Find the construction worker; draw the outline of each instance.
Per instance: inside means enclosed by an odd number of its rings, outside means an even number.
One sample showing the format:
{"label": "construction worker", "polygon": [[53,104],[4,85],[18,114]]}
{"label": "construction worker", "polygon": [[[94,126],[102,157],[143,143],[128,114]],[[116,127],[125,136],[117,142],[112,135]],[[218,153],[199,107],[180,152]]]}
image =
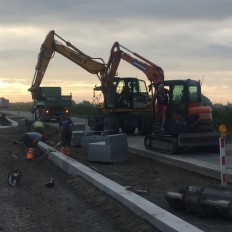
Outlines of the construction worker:
{"label": "construction worker", "polygon": [[24,144],[26,147],[27,152],[26,157],[27,161],[33,161],[34,157],[34,154],[35,148],[37,145],[39,141],[43,141],[45,140],[45,136],[40,133],[36,132],[27,132],[22,136],[22,140]]}
{"label": "construction worker", "polygon": [[40,119],[36,121],[31,125],[31,126],[30,130],[34,132],[37,132],[43,135],[44,133],[44,126],[43,121],[42,123]]}
{"label": "construction worker", "polygon": [[70,155],[71,151],[70,146],[71,145],[72,131],[71,125],[74,125],[72,120],[71,120],[70,116],[62,112],[60,121],[59,122],[60,132],[62,143],[62,147],[60,148],[60,152],[64,153],[62,154]]}
{"label": "construction worker", "polygon": [[156,102],[155,109],[155,111],[157,118],[161,120],[161,130],[163,131],[165,129],[167,114],[168,107],[169,95],[169,91],[166,89],[165,89],[163,84],[159,84],[159,85],[154,95],[154,102]]}

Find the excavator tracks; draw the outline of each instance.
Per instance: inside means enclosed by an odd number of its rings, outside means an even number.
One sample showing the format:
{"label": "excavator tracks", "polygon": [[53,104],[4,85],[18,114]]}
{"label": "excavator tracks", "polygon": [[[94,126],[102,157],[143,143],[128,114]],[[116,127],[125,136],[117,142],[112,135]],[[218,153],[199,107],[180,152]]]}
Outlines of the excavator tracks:
{"label": "excavator tracks", "polygon": [[144,144],[147,149],[164,153],[170,154],[174,154],[180,152],[181,148],[178,145],[178,139],[172,136],[168,135],[152,134],[154,135],[149,135],[145,136],[144,140]]}

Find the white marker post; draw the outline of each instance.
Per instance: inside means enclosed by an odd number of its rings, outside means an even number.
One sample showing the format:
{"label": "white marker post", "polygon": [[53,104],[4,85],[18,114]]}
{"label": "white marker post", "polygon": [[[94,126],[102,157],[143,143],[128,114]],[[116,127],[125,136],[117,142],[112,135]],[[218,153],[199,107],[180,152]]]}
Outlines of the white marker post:
{"label": "white marker post", "polygon": [[221,135],[221,138],[219,138],[220,152],[220,158],[221,174],[221,183],[224,187],[225,186],[227,185],[227,181],[226,164],[226,155],[225,142],[225,138],[227,130],[226,126],[224,125],[220,125],[219,127],[219,131]]}
{"label": "white marker post", "polygon": [[227,180],[226,165],[226,159],[225,144],[225,140],[224,138],[220,138],[219,140],[220,146],[220,157],[221,173],[221,184],[224,186],[228,185],[227,184]]}

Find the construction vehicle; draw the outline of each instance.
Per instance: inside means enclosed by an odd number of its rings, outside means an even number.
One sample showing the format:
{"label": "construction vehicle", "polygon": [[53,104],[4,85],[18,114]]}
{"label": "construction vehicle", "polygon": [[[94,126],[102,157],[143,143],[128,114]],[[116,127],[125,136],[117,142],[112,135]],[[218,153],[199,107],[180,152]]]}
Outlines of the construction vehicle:
{"label": "construction vehicle", "polygon": [[[97,102],[98,110],[98,114],[89,120],[91,129],[101,131],[106,130],[113,133],[117,133],[120,128],[126,133],[133,133],[137,127],[140,134],[151,134],[151,98],[145,81],[132,77],[117,77],[117,72],[120,61],[122,59],[145,73],[148,79],[151,83],[160,81],[164,79],[163,70],[159,67],[136,53],[132,53],[133,57],[120,49],[123,48],[130,52],[129,50],[115,42],[111,50],[111,51],[108,63],[106,65],[102,58],[93,58],[83,53],[69,42],[62,38],[53,31],[50,31],[46,37],[44,42],[41,47],[32,84],[29,90],[32,94],[32,99],[40,99],[42,96],[38,90],[51,58],[53,57],[55,52],[59,53],[83,68],[91,74],[96,74],[100,82],[100,86],[95,86],[94,91],[100,91],[103,95],[104,98],[102,103]],[[66,43],[64,45],[56,39],[58,38]],[[127,91],[123,90],[127,88],[131,90]]]}
{"label": "construction vehicle", "polygon": [[[115,42],[112,47],[107,65],[102,58],[93,58],[83,53],[69,42],[62,38],[53,31],[50,31],[41,47],[31,88],[32,97],[39,99],[41,95],[38,90],[50,60],[56,51],[83,68],[91,74],[96,74],[100,82],[100,86],[95,86],[94,91],[100,91],[103,95],[104,99],[103,103],[97,102],[99,114],[90,119],[90,127],[96,131],[101,131],[105,130],[117,133],[121,127],[123,132],[129,134],[134,132],[137,127],[140,135],[145,135],[144,143],[146,148],[173,153],[185,148],[199,147],[218,146],[218,133],[213,131],[212,108],[201,105],[201,87],[200,82],[192,80],[175,80],[164,81],[164,74],[162,68],[149,61],[138,54],[133,52],[116,42]],[[151,94],[156,89],[159,83],[163,83],[165,87],[169,89],[169,98],[166,127],[163,132],[160,128],[160,121],[155,116],[153,109],[153,94],[150,95],[145,81],[132,77],[118,77],[117,72],[121,59],[142,71],[150,82]],[[64,45],[54,37],[55,36],[66,43]]]}
{"label": "construction vehicle", "polygon": [[96,91],[102,91],[104,96],[104,103],[98,103],[99,114],[94,117],[92,123],[90,123],[90,127],[94,130],[105,130],[112,131],[118,134],[120,127],[123,133],[132,134],[135,130],[137,128],[140,135],[151,134],[152,112],[151,98],[145,81],[134,77],[117,77],[117,73],[120,62],[122,60],[137,68],[145,74],[150,83],[155,83],[164,79],[164,74],[162,68],[156,65],[135,52],[133,52],[116,42],[112,46],[109,59],[106,66],[104,74],[101,79],[101,86],[93,88]]}
{"label": "construction vehicle", "polygon": [[62,95],[61,90],[62,92],[61,87],[38,87],[38,92],[41,97],[39,98],[34,97],[34,107],[33,111],[34,117],[35,120],[46,121],[54,120],[58,121],[61,117],[61,113],[64,112],[69,115],[72,104],[72,95]]}
{"label": "construction vehicle", "polygon": [[163,84],[168,91],[169,95],[169,100],[167,110],[167,118],[165,128],[165,130],[161,130],[161,121],[154,115],[153,121],[152,135],[146,135],[144,139],[145,148],[168,153],[176,153],[185,149],[191,149],[200,147],[215,148],[218,150],[219,146],[219,133],[214,131],[212,113],[212,107],[201,105],[201,86],[200,81],[197,81],[188,79],[186,80],[170,80],[158,82],[153,84],[153,88],[157,89],[158,84]]}

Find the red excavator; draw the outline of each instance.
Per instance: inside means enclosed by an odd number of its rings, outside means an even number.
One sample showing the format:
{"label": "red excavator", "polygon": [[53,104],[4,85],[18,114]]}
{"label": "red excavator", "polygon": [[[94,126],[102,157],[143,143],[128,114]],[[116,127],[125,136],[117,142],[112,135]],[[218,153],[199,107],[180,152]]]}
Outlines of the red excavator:
{"label": "red excavator", "polygon": [[161,122],[159,118],[154,115],[153,122],[152,135],[146,135],[144,140],[145,148],[168,153],[176,153],[185,149],[189,149],[201,147],[214,148],[218,151],[219,145],[219,133],[214,131],[212,113],[212,107],[201,105],[201,86],[200,81],[197,81],[188,79],[186,80],[168,80],[159,82],[152,85],[156,89],[161,83],[168,92],[168,100],[166,116],[167,117],[164,130],[161,126]]}
{"label": "red excavator", "polygon": [[123,60],[142,71],[151,83],[156,83],[164,79],[163,69],[135,52],[133,52],[116,42],[115,42],[111,49],[110,56],[103,75],[101,79],[101,86],[95,87],[95,91],[102,90],[104,97],[104,103],[98,104],[99,114],[95,116],[91,127],[96,130],[110,130],[116,132],[121,128],[124,133],[130,134],[134,132],[136,128],[137,128],[140,135],[151,134],[152,114],[151,97],[149,96],[149,92],[147,87],[145,81],[134,77],[118,77],[117,71],[121,60]]}

